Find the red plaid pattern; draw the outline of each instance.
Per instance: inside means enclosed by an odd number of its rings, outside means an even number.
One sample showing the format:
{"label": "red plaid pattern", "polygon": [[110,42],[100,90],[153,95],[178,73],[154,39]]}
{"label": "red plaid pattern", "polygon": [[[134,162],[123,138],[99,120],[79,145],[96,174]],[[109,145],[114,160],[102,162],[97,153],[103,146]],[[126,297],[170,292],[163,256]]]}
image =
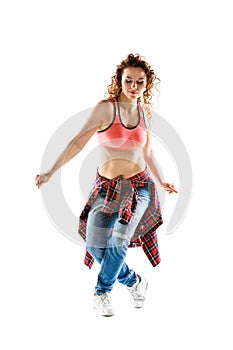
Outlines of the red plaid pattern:
{"label": "red plaid pattern", "polygon": [[[129,247],[137,247],[141,246],[150,262],[154,266],[158,266],[160,259],[156,229],[163,223],[158,195],[156,186],[150,175],[147,169],[139,173],[128,179],[124,179],[120,177],[113,179],[109,179],[99,175],[97,171],[95,182],[83,211],[80,214],[78,232],[85,241],[86,239],[86,226],[89,212],[93,203],[101,190],[106,190],[106,196],[104,201],[104,205],[102,209],[105,213],[119,212],[119,216],[118,220],[123,224],[128,224],[130,221],[137,204],[138,193],[136,188],[148,186],[151,196],[150,202],[136,229],[129,245]],[[93,256],[87,251],[86,252],[84,263],[90,268],[92,267],[94,260]],[[126,188],[123,198],[119,204],[122,187]]]}

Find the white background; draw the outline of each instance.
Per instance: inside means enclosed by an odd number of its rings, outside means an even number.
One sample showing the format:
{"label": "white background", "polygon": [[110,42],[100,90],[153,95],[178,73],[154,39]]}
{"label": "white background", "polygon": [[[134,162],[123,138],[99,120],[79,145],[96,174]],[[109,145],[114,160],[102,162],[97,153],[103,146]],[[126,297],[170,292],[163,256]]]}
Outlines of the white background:
{"label": "white background", "polygon": [[[0,293],[1,349],[72,350],[82,346],[92,349],[123,348],[187,349],[232,349],[232,237],[232,178],[231,159],[232,139],[230,123],[232,116],[232,20],[230,1],[147,1],[50,1],[9,1],[0,4],[1,57],[0,92],[1,100],[1,192]],[[189,210],[183,222],[172,235],[166,236],[165,231],[170,211],[165,209],[165,225],[158,230],[162,262],[156,269],[152,268],[140,248],[129,251],[128,263],[147,276],[149,283],[147,302],[143,310],[131,309],[126,291],[121,285],[115,285],[112,295],[117,312],[114,318],[105,318],[95,315],[92,310],[92,294],[98,270],[97,263],[90,272],[83,264],[84,249],[59,233],[45,213],[39,192],[34,184],[35,174],[39,171],[43,152],[51,136],[62,123],[78,112],[93,105],[102,98],[116,65],[130,52],[143,54],[151,64],[162,81],[159,113],[174,127],[184,142],[192,162],[194,181],[193,195]],[[67,165],[67,174],[75,174],[75,161]],[[73,187],[73,199],[82,208],[77,194],[79,189]],[[175,197],[167,196],[168,207],[175,204]],[[175,182],[173,174],[166,173],[166,180]]]}

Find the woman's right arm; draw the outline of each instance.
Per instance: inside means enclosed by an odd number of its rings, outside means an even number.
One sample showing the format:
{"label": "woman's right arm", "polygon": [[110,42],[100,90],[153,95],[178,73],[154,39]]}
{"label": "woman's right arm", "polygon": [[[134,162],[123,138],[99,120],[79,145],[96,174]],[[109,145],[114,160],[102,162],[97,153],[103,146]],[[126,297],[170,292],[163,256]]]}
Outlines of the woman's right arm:
{"label": "woman's right arm", "polygon": [[109,103],[105,101],[100,101],[97,105],[93,110],[87,121],[82,128],[78,134],[72,139],[64,150],[57,159],[52,167],[47,173],[36,175],[35,181],[36,185],[39,188],[50,179],[53,174],[61,167],[64,165],[79,153],[84,147],[89,140],[93,135],[100,127],[103,124],[108,120],[110,113],[110,107]]}

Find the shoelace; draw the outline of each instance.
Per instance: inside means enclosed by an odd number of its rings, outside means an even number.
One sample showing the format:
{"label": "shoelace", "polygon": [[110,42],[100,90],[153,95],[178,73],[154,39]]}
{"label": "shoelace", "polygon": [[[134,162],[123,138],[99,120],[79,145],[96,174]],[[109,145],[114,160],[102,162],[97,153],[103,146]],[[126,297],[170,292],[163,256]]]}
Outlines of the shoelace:
{"label": "shoelace", "polygon": [[138,283],[135,287],[130,287],[133,289],[129,289],[129,291],[134,300],[140,300],[144,299],[144,297],[141,293],[140,291],[140,287]]}
{"label": "shoelace", "polygon": [[102,294],[100,298],[101,298],[100,301],[101,302],[102,302],[104,306],[110,305],[110,300],[108,295],[106,294]]}

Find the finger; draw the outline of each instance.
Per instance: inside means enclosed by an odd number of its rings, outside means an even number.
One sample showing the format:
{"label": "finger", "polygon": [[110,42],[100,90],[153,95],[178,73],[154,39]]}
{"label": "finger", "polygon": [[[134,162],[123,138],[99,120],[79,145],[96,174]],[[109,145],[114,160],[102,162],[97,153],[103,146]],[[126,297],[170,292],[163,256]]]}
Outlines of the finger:
{"label": "finger", "polygon": [[166,187],[166,191],[170,192],[168,193],[174,193],[172,192],[177,193],[178,193],[177,189],[176,191],[175,188],[168,187],[167,189]]}
{"label": "finger", "polygon": [[174,186],[175,185],[169,187],[169,189],[173,192],[174,192],[178,193],[176,189],[175,190]]}

